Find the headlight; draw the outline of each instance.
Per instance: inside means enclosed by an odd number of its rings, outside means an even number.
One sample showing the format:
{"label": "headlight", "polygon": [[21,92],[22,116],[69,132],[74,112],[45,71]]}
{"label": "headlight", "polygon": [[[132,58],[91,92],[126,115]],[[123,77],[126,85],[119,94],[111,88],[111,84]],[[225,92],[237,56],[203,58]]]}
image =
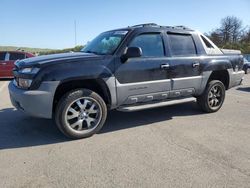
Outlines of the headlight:
{"label": "headlight", "polygon": [[24,68],[19,71],[21,73],[35,74],[39,71],[39,68],[33,67],[29,68]]}
{"label": "headlight", "polygon": [[32,80],[31,79],[27,79],[19,78],[17,82],[18,86],[19,87],[24,89],[28,89],[31,85],[32,84]]}

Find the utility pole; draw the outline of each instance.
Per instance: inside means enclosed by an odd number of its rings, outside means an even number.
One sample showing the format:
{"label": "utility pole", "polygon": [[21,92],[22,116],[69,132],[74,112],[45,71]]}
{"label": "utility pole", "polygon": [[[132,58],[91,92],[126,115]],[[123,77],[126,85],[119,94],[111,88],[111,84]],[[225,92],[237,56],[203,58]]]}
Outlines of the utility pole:
{"label": "utility pole", "polygon": [[75,34],[75,46],[77,46],[77,37],[76,24],[76,20],[74,20],[74,24]]}

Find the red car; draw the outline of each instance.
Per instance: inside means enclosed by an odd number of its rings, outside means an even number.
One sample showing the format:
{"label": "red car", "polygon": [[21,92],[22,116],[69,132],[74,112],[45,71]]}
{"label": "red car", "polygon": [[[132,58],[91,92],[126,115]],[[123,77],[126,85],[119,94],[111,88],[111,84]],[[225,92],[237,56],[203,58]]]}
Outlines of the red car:
{"label": "red car", "polygon": [[0,78],[13,78],[13,75],[12,70],[14,67],[14,62],[19,59],[23,59],[33,57],[35,56],[33,54],[21,51],[0,51]]}

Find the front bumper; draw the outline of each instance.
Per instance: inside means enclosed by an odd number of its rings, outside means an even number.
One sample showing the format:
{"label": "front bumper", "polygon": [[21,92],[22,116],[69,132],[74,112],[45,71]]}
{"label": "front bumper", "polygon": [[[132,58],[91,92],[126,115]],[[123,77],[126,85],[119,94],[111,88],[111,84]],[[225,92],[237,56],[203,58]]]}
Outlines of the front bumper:
{"label": "front bumper", "polygon": [[53,102],[54,96],[56,89],[59,84],[59,82],[55,81],[47,82],[43,82],[37,90],[25,90],[18,88],[14,85],[12,80],[8,86],[9,90],[10,98],[13,105],[14,106],[18,109],[32,116],[50,119],[52,118],[53,108]]}

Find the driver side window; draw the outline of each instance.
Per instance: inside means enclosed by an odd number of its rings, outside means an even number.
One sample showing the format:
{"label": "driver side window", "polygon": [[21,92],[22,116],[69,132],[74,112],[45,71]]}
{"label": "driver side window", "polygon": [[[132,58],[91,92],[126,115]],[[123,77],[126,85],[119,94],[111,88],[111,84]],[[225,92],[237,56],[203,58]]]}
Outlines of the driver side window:
{"label": "driver side window", "polygon": [[163,41],[161,36],[160,33],[149,33],[147,34],[142,34],[138,36],[135,37],[130,44],[129,47],[140,47],[142,50],[142,57],[162,57],[164,56],[164,52]]}

